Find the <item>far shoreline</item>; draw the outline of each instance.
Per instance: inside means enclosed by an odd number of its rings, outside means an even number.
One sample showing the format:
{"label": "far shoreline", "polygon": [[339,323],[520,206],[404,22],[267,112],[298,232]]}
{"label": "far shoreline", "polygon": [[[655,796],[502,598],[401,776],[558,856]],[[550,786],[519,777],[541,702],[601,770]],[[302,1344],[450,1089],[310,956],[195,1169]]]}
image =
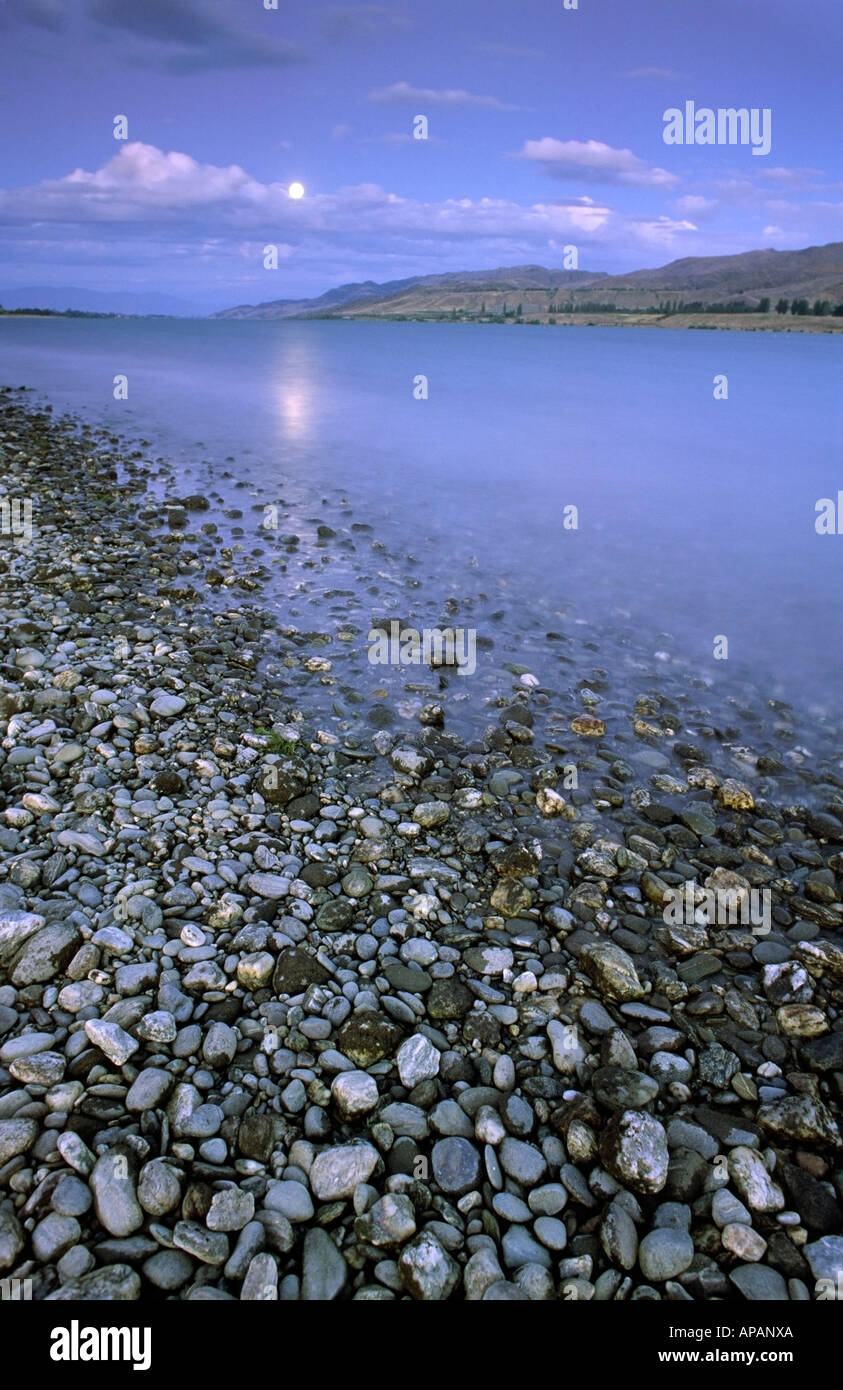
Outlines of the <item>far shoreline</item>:
{"label": "far shoreline", "polygon": [[314,322],[354,323],[358,322],[391,324],[404,323],[465,325],[497,327],[632,328],[709,331],[762,332],[831,335],[843,333],[843,317],[806,315],[802,316],[739,313],[735,314],[704,313],[656,315],[646,313],[545,315],[522,320],[508,319],[504,324],[496,319],[453,319],[450,314],[412,315],[360,314],[335,314],[221,319],[214,315],[202,317],[183,316],[42,312],[0,312],[0,322],[13,320],[34,321],[145,321],[189,323],[231,322],[242,323],[301,323]]}
{"label": "far shoreline", "polygon": [[[775,322],[773,315],[751,314],[674,314],[668,315],[595,313],[583,314],[555,315],[552,323],[547,315],[521,321],[511,320],[501,324],[494,320],[471,319],[454,320],[449,316],[415,316],[367,315],[363,314],[319,316],[319,321],[366,322],[395,322],[469,324],[481,326],[516,327],[538,326],[547,327],[620,327],[757,332],[836,334],[843,333],[843,317],[823,316],[791,316],[783,323]],[[265,322],[270,320],[235,320]],[[297,318],[295,322],[304,322],[305,318]]]}

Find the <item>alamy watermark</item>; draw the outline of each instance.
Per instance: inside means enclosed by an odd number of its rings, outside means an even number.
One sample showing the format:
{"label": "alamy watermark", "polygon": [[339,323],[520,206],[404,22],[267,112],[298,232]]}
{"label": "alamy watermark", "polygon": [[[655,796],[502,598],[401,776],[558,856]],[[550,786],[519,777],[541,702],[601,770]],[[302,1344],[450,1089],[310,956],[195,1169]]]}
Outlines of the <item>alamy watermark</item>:
{"label": "alamy watermark", "polygon": [[118,1361],[131,1362],[133,1371],[144,1371],[150,1369],[152,1357],[152,1327],[100,1327],[81,1325],[78,1319],[73,1319],[68,1327],[58,1326],[52,1329],[50,1355],[52,1361]]}
{"label": "alamy watermark", "polygon": [[389,627],[373,628],[368,632],[368,660],[373,665],[427,665],[433,667],[456,667],[458,675],[470,675],[476,671],[476,630],[459,628],[425,628],[421,630],[404,626],[397,620],[391,620]]}
{"label": "alamy watermark", "polygon": [[820,535],[838,535],[843,534],[843,490],[838,490],[836,500],[831,498],[820,498],[815,504],[815,511],[817,515],[814,525],[816,533]]}
{"label": "alamy watermark", "polygon": [[687,100],[683,109],[678,107],[666,109],[663,114],[663,140],[666,145],[751,145],[753,156],[765,156],[771,152],[771,108],[696,108],[693,100]]}
{"label": "alamy watermark", "polygon": [[0,498],[0,535],[9,536],[29,542],[32,537],[32,518],[33,506],[31,498]]}
{"label": "alamy watermark", "polygon": [[681,888],[669,889],[662,915],[666,925],[750,926],[757,936],[767,935],[771,930],[771,892],[767,889],[701,889],[692,881],[686,881]]}
{"label": "alamy watermark", "polygon": [[33,1301],[33,1280],[29,1277],[5,1277],[0,1280],[0,1301]]}

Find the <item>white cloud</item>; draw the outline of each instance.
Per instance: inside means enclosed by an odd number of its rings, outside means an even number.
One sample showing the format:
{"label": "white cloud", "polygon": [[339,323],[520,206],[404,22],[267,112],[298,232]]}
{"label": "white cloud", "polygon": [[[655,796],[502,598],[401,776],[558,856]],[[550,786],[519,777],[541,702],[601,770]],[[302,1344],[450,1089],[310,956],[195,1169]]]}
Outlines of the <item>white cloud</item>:
{"label": "white cloud", "polygon": [[700,219],[705,219],[711,216],[719,207],[718,199],[697,195],[687,195],[674,201],[673,206],[678,213]]}
{"label": "white cloud", "polygon": [[764,205],[764,211],[775,227],[777,233],[787,237],[790,245],[804,246],[822,244],[827,241],[843,241],[843,202],[815,202],[803,204],[777,199],[771,199]]}
{"label": "white cloud", "polygon": [[357,38],[380,38],[385,30],[403,30],[413,27],[409,15],[386,5],[370,4],[331,6],[322,21],[322,30],[326,37],[333,41],[342,42]]}
{"label": "white cloud", "polygon": [[537,140],[526,140],[522,150],[514,157],[539,164],[544,172],[554,178],[601,183],[612,183],[651,188],[670,187],[678,181],[676,176],[661,168],[651,167],[627,149],[618,149],[598,141],[561,141],[548,136]]}
{"label": "white cloud", "polygon": [[193,209],[238,202],[244,205],[261,200],[272,187],[259,184],[236,165],[221,167],[199,163],[187,154],[173,151],[166,153],[150,145],[134,142],[123,145],[98,171],[91,172],[78,168],[60,180],[47,180],[32,187],[0,191],[0,219],[97,222],[117,222],[160,218],[170,213],[186,214]]}
{"label": "white cloud", "polygon": [[760,176],[767,180],[780,184],[789,185],[796,187],[805,187],[811,185],[813,181],[823,176],[823,171],[815,168],[798,168],[774,167],[760,171]]}
{"label": "white cloud", "polygon": [[671,248],[674,244],[677,233],[697,232],[699,230],[695,224],[688,220],[677,221],[664,216],[655,219],[634,221],[632,225],[642,241],[653,247]]}
{"label": "white cloud", "polygon": [[252,255],[259,299],[283,296],[290,279],[266,280],[272,272],[261,272],[261,248],[268,243],[280,245],[288,272],[318,292],[336,282],[339,267],[347,278],[397,278],[403,275],[532,261],[559,264],[561,247],[571,243],[590,250],[589,265],[601,269],[607,252],[629,256],[657,248],[673,254],[691,254],[687,241],[695,229],[692,220],[623,215],[603,201],[585,197],[565,197],[524,204],[505,198],[448,197],[427,201],[402,196],[369,182],[290,200],[285,182],[262,183],[241,167],[204,164],[185,153],[134,142],[120,147],[98,170],[75,169],[66,176],[22,188],[0,190],[0,248],[8,264],[33,263],[46,257],[54,265],[124,266],[131,272],[144,265],[160,287],[202,289],[202,282],[243,283],[243,266]]}
{"label": "white cloud", "polygon": [[[405,132],[389,132],[377,136],[365,137],[360,140],[360,145],[364,147],[374,145],[382,145],[398,147],[415,143],[412,136]],[[425,144],[441,143],[428,138]]]}
{"label": "white cloud", "polygon": [[182,151],[165,152],[151,145],[136,142],[125,144],[96,172],[77,168],[65,177],[22,188],[0,190],[0,222],[129,223],[203,222],[213,217],[223,226],[289,228],[306,235],[309,229],[347,234],[383,228],[409,232],[480,237],[505,231],[535,229],[538,225],[590,229],[601,225],[610,211],[588,199],[541,203],[526,207],[504,199],[445,199],[431,204],[399,196],[368,182],[292,202],[287,196],[286,182],[260,183],[238,165],[218,166],[201,163]]}
{"label": "white cloud", "polygon": [[372,101],[384,104],[408,104],[417,106],[468,107],[475,107],[505,111],[515,111],[523,108],[507,104],[492,96],[475,94],[462,89],[438,89],[415,87],[405,81],[398,81],[386,87],[373,90],[369,95]]}

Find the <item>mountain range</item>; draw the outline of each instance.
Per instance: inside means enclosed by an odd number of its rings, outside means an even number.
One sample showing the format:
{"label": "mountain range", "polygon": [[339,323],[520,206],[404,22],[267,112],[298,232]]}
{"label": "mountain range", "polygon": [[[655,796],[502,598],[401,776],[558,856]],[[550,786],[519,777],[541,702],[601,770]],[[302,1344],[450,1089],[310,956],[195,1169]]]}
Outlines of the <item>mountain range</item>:
{"label": "mountain range", "polygon": [[602,272],[568,271],[532,265],[423,276],[377,284],[371,281],[343,285],[313,299],[282,299],[231,308],[210,316],[219,319],[265,319],[331,317],[439,317],[457,314],[480,317],[517,309],[526,317],[575,310],[582,306],[612,304],[619,310],[645,312],[668,302],[693,302],[704,309],[728,303],[747,310],[756,309],[763,299],[821,299],[835,305],[843,301],[843,241],[796,251],[762,250],[727,256],[680,259],[658,268],[613,275]]}
{"label": "mountain range", "polygon": [[[207,315],[212,319],[257,320],[324,318],[443,318],[524,317],[545,322],[549,316],[613,308],[617,312],[650,314],[668,305],[674,314],[686,304],[698,312],[717,306],[751,312],[768,298],[773,308],[779,299],[825,300],[832,306],[843,304],[843,241],[795,251],[761,250],[726,256],[682,258],[660,267],[613,275],[600,271],[566,270],[533,264],[409,277],[380,283],[371,280],[342,284],[314,298],[284,298],[233,307]],[[206,317],[197,304],[165,293],[99,290],[32,285],[0,290],[0,306],[6,310],[37,309],[55,312],[76,311],[134,316]]]}

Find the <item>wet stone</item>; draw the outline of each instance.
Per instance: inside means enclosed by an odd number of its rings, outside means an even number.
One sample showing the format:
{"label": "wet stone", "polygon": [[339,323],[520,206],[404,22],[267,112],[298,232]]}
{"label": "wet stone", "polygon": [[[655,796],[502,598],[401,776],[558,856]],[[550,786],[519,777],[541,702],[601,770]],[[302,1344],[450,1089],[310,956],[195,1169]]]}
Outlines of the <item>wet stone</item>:
{"label": "wet stone", "polygon": [[303,1250],[301,1297],[303,1301],[328,1302],[338,1297],[347,1279],[347,1268],[346,1261],[329,1234],[320,1228],[313,1228],[306,1233]]}
{"label": "wet stone", "polygon": [[433,1175],[440,1188],[446,1193],[460,1195],[469,1191],[478,1185],[480,1170],[480,1156],[476,1149],[468,1139],[460,1137],[450,1137],[439,1140],[434,1146],[432,1152]]}
{"label": "wet stone", "polygon": [[265,1162],[269,1159],[274,1144],[275,1128],[274,1121],[270,1115],[257,1112],[250,1112],[242,1117],[238,1132],[238,1148],[245,1157]]}
{"label": "wet stone", "polygon": [[319,1201],[330,1201],[350,1197],[359,1184],[368,1181],[378,1162],[378,1152],[366,1142],[332,1147],[318,1154],[313,1163],[310,1173],[310,1184],[314,1194]]}
{"label": "wet stone", "polygon": [[503,1141],[498,1152],[499,1161],[505,1173],[512,1178],[526,1186],[535,1186],[543,1180],[547,1171],[547,1162],[542,1152],[533,1145],[508,1135]]}
{"label": "wet stone", "polygon": [[606,999],[619,1002],[637,999],[643,995],[644,988],[639,979],[633,961],[627,953],[610,942],[597,942],[586,947],[582,952],[580,959],[583,966]]}
{"label": "wet stone", "polygon": [[233,1187],[229,1187],[215,1193],[206,1217],[206,1224],[209,1230],[222,1232],[239,1231],[252,1220],[255,1209],[255,1200],[251,1193],[241,1191]]}
{"label": "wet stone", "polygon": [[43,1218],[36,1226],[32,1234],[32,1248],[35,1258],[42,1263],[58,1260],[64,1253],[77,1243],[81,1235],[81,1227],[77,1218],[52,1212]]}
{"label": "wet stone", "polygon": [[163,1104],[172,1087],[175,1078],[170,1072],[160,1068],[150,1067],[141,1071],[127,1093],[126,1104],[128,1110],[139,1112],[155,1108]]}
{"label": "wet stone", "polygon": [[651,1077],[641,1072],[617,1067],[605,1067],[599,1069],[593,1074],[592,1081],[595,1097],[599,1103],[611,1110],[640,1109],[649,1104],[658,1094],[658,1083]]}
{"label": "wet stone", "polygon": [[386,1057],[394,1055],[403,1036],[403,1030],[395,1023],[381,1014],[369,1010],[348,1018],[337,1034],[337,1045],[341,1052],[359,1067],[367,1068]]}
{"label": "wet stone", "polygon": [[645,1235],[639,1247],[639,1264],[643,1275],[649,1282],[658,1283],[675,1278],[689,1268],[694,1257],[694,1246],[693,1241],[687,1232],[666,1228],[661,1228],[652,1231]]}
{"label": "wet stone", "polygon": [[310,984],[324,984],[329,978],[329,973],[316,957],[303,949],[295,948],[282,953],[279,957],[273,979],[273,991],[279,995],[287,994],[295,996],[303,992]]}
{"label": "wet stone", "polygon": [[75,1176],[68,1175],[61,1178],[53,1190],[51,1198],[52,1209],[62,1215],[78,1217],[83,1216],[90,1208],[92,1204],[92,1197],[88,1185]]}
{"label": "wet stone", "polygon": [[613,1116],[604,1132],[600,1147],[601,1158],[611,1174],[634,1191],[654,1194],[663,1188],[667,1180],[669,1159],[666,1135],[661,1122],[639,1111],[627,1110]]}
{"label": "wet stone", "polygon": [[455,1020],[464,1018],[473,1009],[474,997],[469,989],[456,977],[434,980],[426,1001],[427,1011],[430,1017],[437,1020]]}
{"label": "wet stone", "polygon": [[110,1234],[117,1237],[129,1236],[143,1224],[144,1214],[137,1200],[135,1180],[130,1157],[120,1151],[110,1151],[97,1159],[90,1177],[90,1183],[97,1218]]}
{"label": "wet stone", "polygon": [[142,1271],[145,1277],[153,1286],[167,1292],[174,1292],[183,1286],[192,1276],[195,1266],[190,1257],[181,1250],[161,1250],[144,1261]]}
{"label": "wet stone", "polygon": [[423,1301],[445,1301],[457,1286],[460,1278],[460,1267],[435,1236],[423,1231],[404,1247],[398,1261],[401,1283],[412,1298]]}
{"label": "wet stone", "polygon": [[424,1034],[415,1034],[402,1043],[396,1055],[397,1067],[402,1084],[409,1089],[426,1079],[437,1076],[440,1066],[440,1054],[438,1050]]}
{"label": "wet stone", "polygon": [[788,1301],[787,1284],[781,1274],[765,1265],[754,1263],[738,1266],[730,1272],[729,1277],[731,1281],[747,1301]]}
{"label": "wet stone", "polygon": [[409,1197],[401,1194],[387,1194],[376,1202],[366,1213],[355,1222],[355,1233],[361,1240],[380,1248],[398,1247],[416,1233],[416,1221],[415,1210]]}
{"label": "wet stone", "polygon": [[226,1233],[210,1231],[196,1222],[183,1220],[176,1223],[171,1236],[176,1247],[203,1263],[213,1266],[219,1266],[225,1263],[229,1253],[229,1241]]}
{"label": "wet stone", "polygon": [[385,966],[383,972],[391,987],[397,990],[403,990],[416,994],[423,994],[430,990],[433,983],[431,976],[424,971],[406,966],[398,961],[389,961]]}

